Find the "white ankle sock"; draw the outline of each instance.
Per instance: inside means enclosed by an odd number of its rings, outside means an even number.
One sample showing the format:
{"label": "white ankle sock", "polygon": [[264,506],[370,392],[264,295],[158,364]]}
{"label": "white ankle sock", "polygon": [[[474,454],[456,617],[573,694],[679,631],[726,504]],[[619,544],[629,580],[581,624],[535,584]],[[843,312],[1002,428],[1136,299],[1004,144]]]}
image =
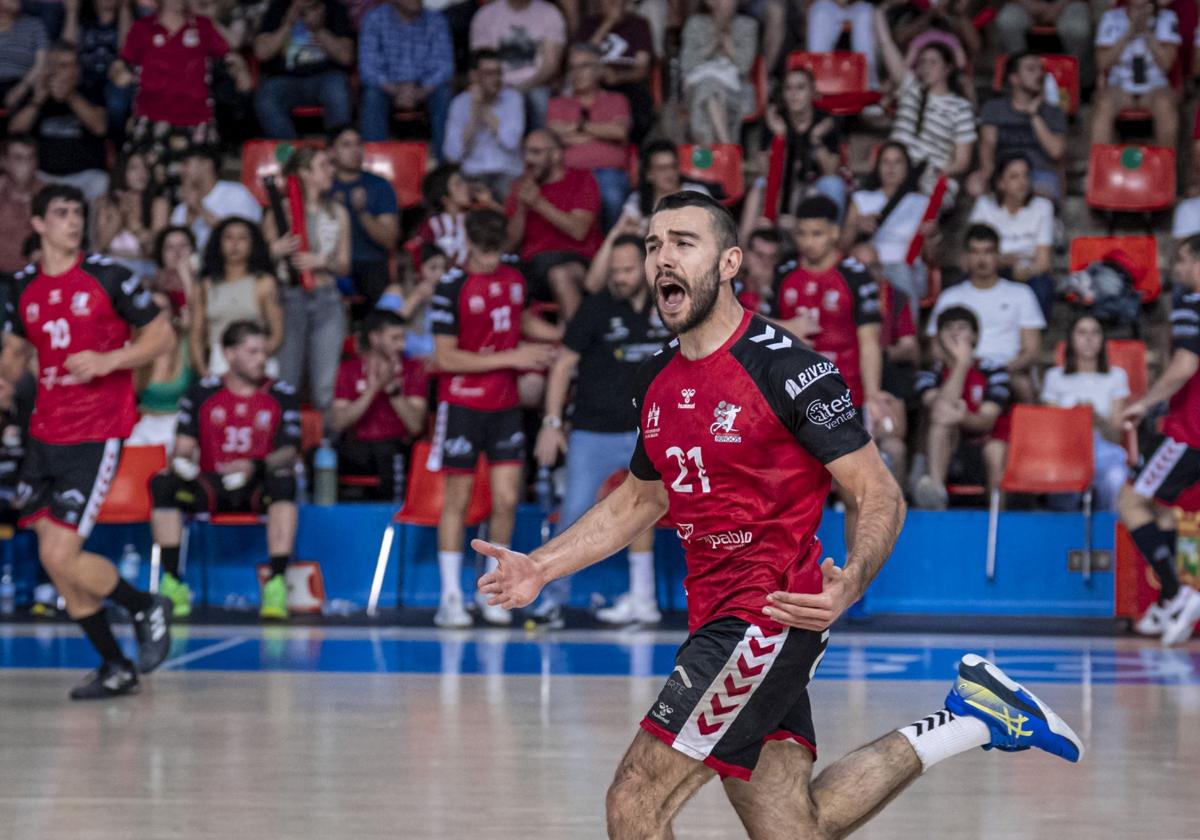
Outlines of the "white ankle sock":
{"label": "white ankle sock", "polygon": [[444,602],[447,597],[456,594],[461,597],[461,572],[463,552],[459,551],[438,551],[438,559],[441,587],[441,598]]}
{"label": "white ankle sock", "polygon": [[655,601],[654,563],[654,552],[631,552],[629,556],[630,576],[630,596],[636,602]]}
{"label": "white ankle sock", "polygon": [[923,770],[927,770],[941,760],[977,747],[981,747],[991,742],[991,735],[985,722],[973,717],[961,717],[943,708],[920,720],[897,730],[907,738],[923,765]]}

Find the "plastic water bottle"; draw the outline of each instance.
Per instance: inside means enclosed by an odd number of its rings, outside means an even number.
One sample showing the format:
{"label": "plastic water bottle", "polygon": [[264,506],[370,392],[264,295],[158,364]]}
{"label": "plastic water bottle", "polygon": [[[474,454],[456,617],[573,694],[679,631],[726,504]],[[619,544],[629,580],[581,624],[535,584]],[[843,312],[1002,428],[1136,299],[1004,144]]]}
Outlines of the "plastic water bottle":
{"label": "plastic water bottle", "polygon": [[318,505],[332,505],[337,503],[337,473],[338,463],[337,454],[327,439],[323,439],[321,445],[316,451],[314,461],[313,502]]}
{"label": "plastic water bottle", "polygon": [[140,554],[134,544],[125,544],[118,566],[121,577],[131,584],[136,585],[139,578],[142,559]]}
{"label": "plastic water bottle", "polygon": [[0,572],[0,616],[10,616],[15,613],[16,601],[16,589],[14,581],[12,564],[6,562]]}

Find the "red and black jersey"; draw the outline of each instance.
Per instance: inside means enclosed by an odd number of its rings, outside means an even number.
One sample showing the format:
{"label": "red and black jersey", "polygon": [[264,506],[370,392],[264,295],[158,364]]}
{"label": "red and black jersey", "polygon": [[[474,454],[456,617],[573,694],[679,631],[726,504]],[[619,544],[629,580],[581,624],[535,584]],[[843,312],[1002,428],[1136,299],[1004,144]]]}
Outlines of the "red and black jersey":
{"label": "red and black jersey", "polygon": [[293,387],[283,382],[268,382],[249,396],[239,396],[225,386],[223,378],[207,377],[189,388],[179,403],[178,434],[194,438],[199,443],[201,472],[215,472],[220,464],[243,459],[262,461],[271,453],[286,447],[301,447],[301,431],[299,406]]}
{"label": "red and black jersey", "polygon": [[762,614],[767,594],[780,590],[808,593],[821,591],[821,545],[815,535],[832,480],[824,465],[864,446],[870,441],[846,384],[834,364],[807,348],[797,338],[747,311],[739,327],[722,347],[700,360],[687,360],[678,350],[678,339],[671,342],[642,366],[634,392],[640,419],[639,434],[630,469],[640,480],[661,480],[669,493],[669,516],[684,543],[688,572],[685,582],[691,631],[720,616],[733,616],[764,627],[779,628]]}
{"label": "red and black jersey", "polygon": [[776,270],[784,278],[776,291],[773,316],[781,320],[788,320],[805,311],[819,326],[821,330],[807,339],[813,348],[837,366],[849,385],[856,405],[861,405],[864,397],[860,368],[857,328],[881,322],[878,284],[861,263],[852,259],[846,259],[826,271],[812,272],[800,266],[797,260],[785,261]]}
{"label": "red and black jersey", "polygon": [[30,342],[37,351],[39,370],[37,397],[30,430],[33,437],[45,443],[63,445],[128,437],[137,419],[132,370],[119,370],[85,383],[77,381],[65,368],[66,358],[83,351],[108,352],[122,348],[132,336],[132,330],[149,324],[160,311],[132,272],[107,258],[95,255],[83,258],[65,273],[51,277],[32,265],[15,275],[15,290],[9,302],[6,329]]}
{"label": "red and black jersey", "polygon": [[[1170,400],[1167,414],[1163,422],[1163,432],[1170,437],[1193,448],[1200,448],[1200,373],[1196,373]],[[1171,318],[1172,351],[1182,349],[1200,355],[1200,292],[1186,293],[1180,290],[1175,293]]]}
{"label": "red and black jersey", "polygon": [[[380,391],[357,422],[348,432],[355,441],[409,440],[412,435],[396,412],[387,394]],[[366,356],[359,355],[341,362],[335,382],[335,399],[351,401],[357,400],[367,389]],[[404,357],[393,379],[393,387],[397,387],[402,396],[427,398],[429,376],[423,359]]]}
{"label": "red and black jersey", "polygon": [[[980,443],[989,439],[1008,440],[1011,424],[1011,408],[1013,401],[1009,372],[1003,367],[977,363],[968,372],[963,385],[962,396],[968,413],[977,414],[985,402],[992,402],[999,406],[1001,413],[991,431],[983,435],[975,436],[970,440],[975,443]],[[919,371],[916,378],[915,391],[918,397],[923,397],[925,393],[942,385],[950,375],[950,367],[938,362],[929,369]]]}
{"label": "red and black jersey", "polygon": [[[526,291],[524,277],[511,265],[503,263],[491,274],[469,274],[464,268],[453,268],[444,276],[433,294],[431,320],[434,335],[456,336],[459,349],[481,354],[508,351],[518,347]],[[439,375],[439,400],[480,411],[499,411],[518,406],[517,372],[514,368],[480,373]]]}

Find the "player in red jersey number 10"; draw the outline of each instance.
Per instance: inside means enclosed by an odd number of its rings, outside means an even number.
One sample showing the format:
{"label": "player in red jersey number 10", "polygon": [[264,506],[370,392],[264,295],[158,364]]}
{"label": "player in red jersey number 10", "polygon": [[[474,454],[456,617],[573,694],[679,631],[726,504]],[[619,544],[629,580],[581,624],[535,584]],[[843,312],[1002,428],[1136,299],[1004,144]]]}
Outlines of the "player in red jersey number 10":
{"label": "player in red jersey number 10", "polygon": [[[789,333],[740,307],[731,285],[743,259],[732,216],[718,203],[698,193],[680,192],[661,199],[648,225],[646,270],[663,323],[678,336],[643,364],[634,385],[639,431],[627,481],[560,535],[528,556],[477,540],[473,547],[499,562],[479,583],[493,604],[512,609],[530,604],[546,582],[603,560],[668,514],[686,547],[689,637],[676,655],[675,667],[618,768],[606,800],[609,837],[627,840],[671,837],[671,820],[688,799],[715,775],[722,779],[726,795],[752,838],[841,837],[859,827],[934,763],[972,748],[1043,749],[1076,762],[1083,751],[1078,738],[1048,707],[985,659],[965,655],[944,705],[920,721],[890,733],[836,761],[812,780],[816,743],[808,685],[825,651],[830,625],[862,594],[891,552],[905,515],[902,495],[872,443],[838,368]],[[815,533],[833,480],[855,496],[859,513],[844,566],[825,561]]]}

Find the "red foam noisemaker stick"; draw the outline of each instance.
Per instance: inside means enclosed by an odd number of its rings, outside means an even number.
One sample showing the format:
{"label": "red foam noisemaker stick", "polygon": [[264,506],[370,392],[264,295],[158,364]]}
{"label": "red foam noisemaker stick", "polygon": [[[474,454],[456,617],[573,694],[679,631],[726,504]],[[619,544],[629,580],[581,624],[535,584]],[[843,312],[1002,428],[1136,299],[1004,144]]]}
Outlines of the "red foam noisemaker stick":
{"label": "red foam noisemaker stick", "polygon": [[[298,176],[292,175],[287,178],[287,195],[292,222],[292,232],[300,238],[300,251],[309,252],[310,248],[302,187]],[[300,271],[301,286],[307,291],[312,291],[316,286],[316,278],[311,270]]]}
{"label": "red foam noisemaker stick", "polygon": [[778,207],[786,155],[786,138],[782,136],[777,136],[772,139],[763,208],[763,215],[771,221],[775,221],[778,214]]}
{"label": "red foam noisemaker stick", "polygon": [[[922,225],[937,218],[947,190],[948,179],[945,174],[939,176],[920,224]],[[925,237],[919,229],[910,244],[906,257],[906,263],[911,266],[915,263],[920,254],[923,247]]]}

